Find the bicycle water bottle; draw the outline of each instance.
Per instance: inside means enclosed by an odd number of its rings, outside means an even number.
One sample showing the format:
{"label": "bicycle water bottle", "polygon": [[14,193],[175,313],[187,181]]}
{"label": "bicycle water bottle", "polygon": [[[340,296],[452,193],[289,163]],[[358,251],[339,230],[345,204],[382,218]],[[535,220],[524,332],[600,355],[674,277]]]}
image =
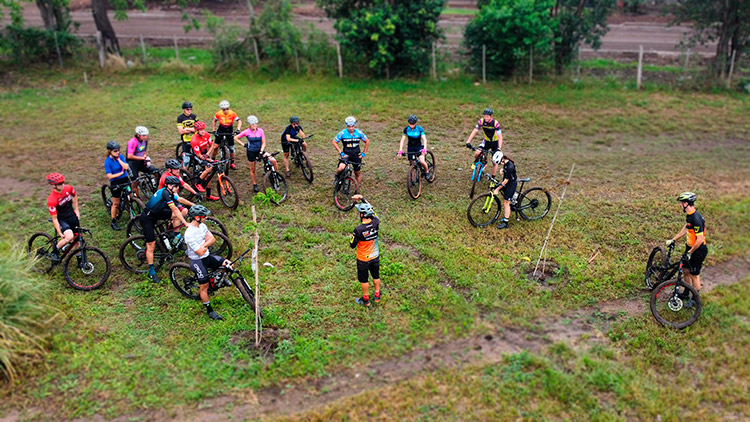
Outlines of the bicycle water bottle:
{"label": "bicycle water bottle", "polygon": [[517,203],[517,199],[519,194],[518,192],[514,192],[512,199],[512,203]]}
{"label": "bicycle water bottle", "polygon": [[164,242],[163,242],[168,251],[171,251],[172,249],[172,247],[171,242],[169,238],[164,239]]}
{"label": "bicycle water bottle", "polygon": [[179,233],[173,238],[173,245],[175,248],[179,248],[183,240],[183,239]]}

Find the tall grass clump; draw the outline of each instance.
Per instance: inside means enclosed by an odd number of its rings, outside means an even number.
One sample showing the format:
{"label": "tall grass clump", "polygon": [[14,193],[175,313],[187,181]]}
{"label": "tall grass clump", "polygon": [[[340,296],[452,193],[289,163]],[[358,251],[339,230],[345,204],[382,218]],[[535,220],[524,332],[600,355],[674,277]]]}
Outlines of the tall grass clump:
{"label": "tall grass clump", "polygon": [[32,272],[30,262],[19,248],[13,247],[0,239],[0,379],[13,380],[20,375],[23,367],[41,358],[44,353],[44,339],[49,322],[53,314],[52,310],[44,301],[43,289],[44,281]]}

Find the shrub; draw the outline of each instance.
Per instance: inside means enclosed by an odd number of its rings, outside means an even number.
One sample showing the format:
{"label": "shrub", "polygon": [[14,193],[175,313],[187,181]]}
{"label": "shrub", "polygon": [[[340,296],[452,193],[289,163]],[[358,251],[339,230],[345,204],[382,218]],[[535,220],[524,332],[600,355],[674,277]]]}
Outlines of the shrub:
{"label": "shrub", "polygon": [[0,35],[0,51],[10,55],[19,64],[24,64],[36,62],[53,62],[57,60],[57,53],[55,45],[55,36],[63,57],[70,57],[80,48],[82,43],[80,39],[71,33],[63,31],[49,31],[36,28],[26,28],[18,26],[7,26],[4,34]]}

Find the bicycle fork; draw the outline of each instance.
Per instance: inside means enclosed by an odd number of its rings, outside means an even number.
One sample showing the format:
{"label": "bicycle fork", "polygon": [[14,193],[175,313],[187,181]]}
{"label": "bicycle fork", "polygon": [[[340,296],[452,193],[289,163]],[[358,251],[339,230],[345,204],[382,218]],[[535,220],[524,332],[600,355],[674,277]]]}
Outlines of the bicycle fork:
{"label": "bicycle fork", "polygon": [[473,171],[471,180],[474,181],[480,181],[484,166],[480,162],[476,162],[474,166],[474,170]]}
{"label": "bicycle fork", "polygon": [[231,193],[231,187],[223,182],[224,176],[219,174],[218,178],[219,182],[219,187],[221,191],[222,195],[232,194]]}

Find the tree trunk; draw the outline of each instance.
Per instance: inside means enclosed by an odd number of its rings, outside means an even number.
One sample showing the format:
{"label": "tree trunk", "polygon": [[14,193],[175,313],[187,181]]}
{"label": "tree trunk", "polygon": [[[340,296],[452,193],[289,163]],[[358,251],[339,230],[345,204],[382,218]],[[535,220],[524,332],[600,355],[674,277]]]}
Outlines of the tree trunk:
{"label": "tree trunk", "polygon": [[44,25],[45,29],[49,31],[53,31],[57,29],[56,17],[53,8],[53,6],[44,0],[36,0],[36,4],[40,12]]}
{"label": "tree trunk", "polygon": [[118,41],[116,35],[107,15],[108,1],[106,0],[92,0],[92,12],[96,27],[102,34],[102,41],[107,52],[114,54],[120,55],[120,50]]}

